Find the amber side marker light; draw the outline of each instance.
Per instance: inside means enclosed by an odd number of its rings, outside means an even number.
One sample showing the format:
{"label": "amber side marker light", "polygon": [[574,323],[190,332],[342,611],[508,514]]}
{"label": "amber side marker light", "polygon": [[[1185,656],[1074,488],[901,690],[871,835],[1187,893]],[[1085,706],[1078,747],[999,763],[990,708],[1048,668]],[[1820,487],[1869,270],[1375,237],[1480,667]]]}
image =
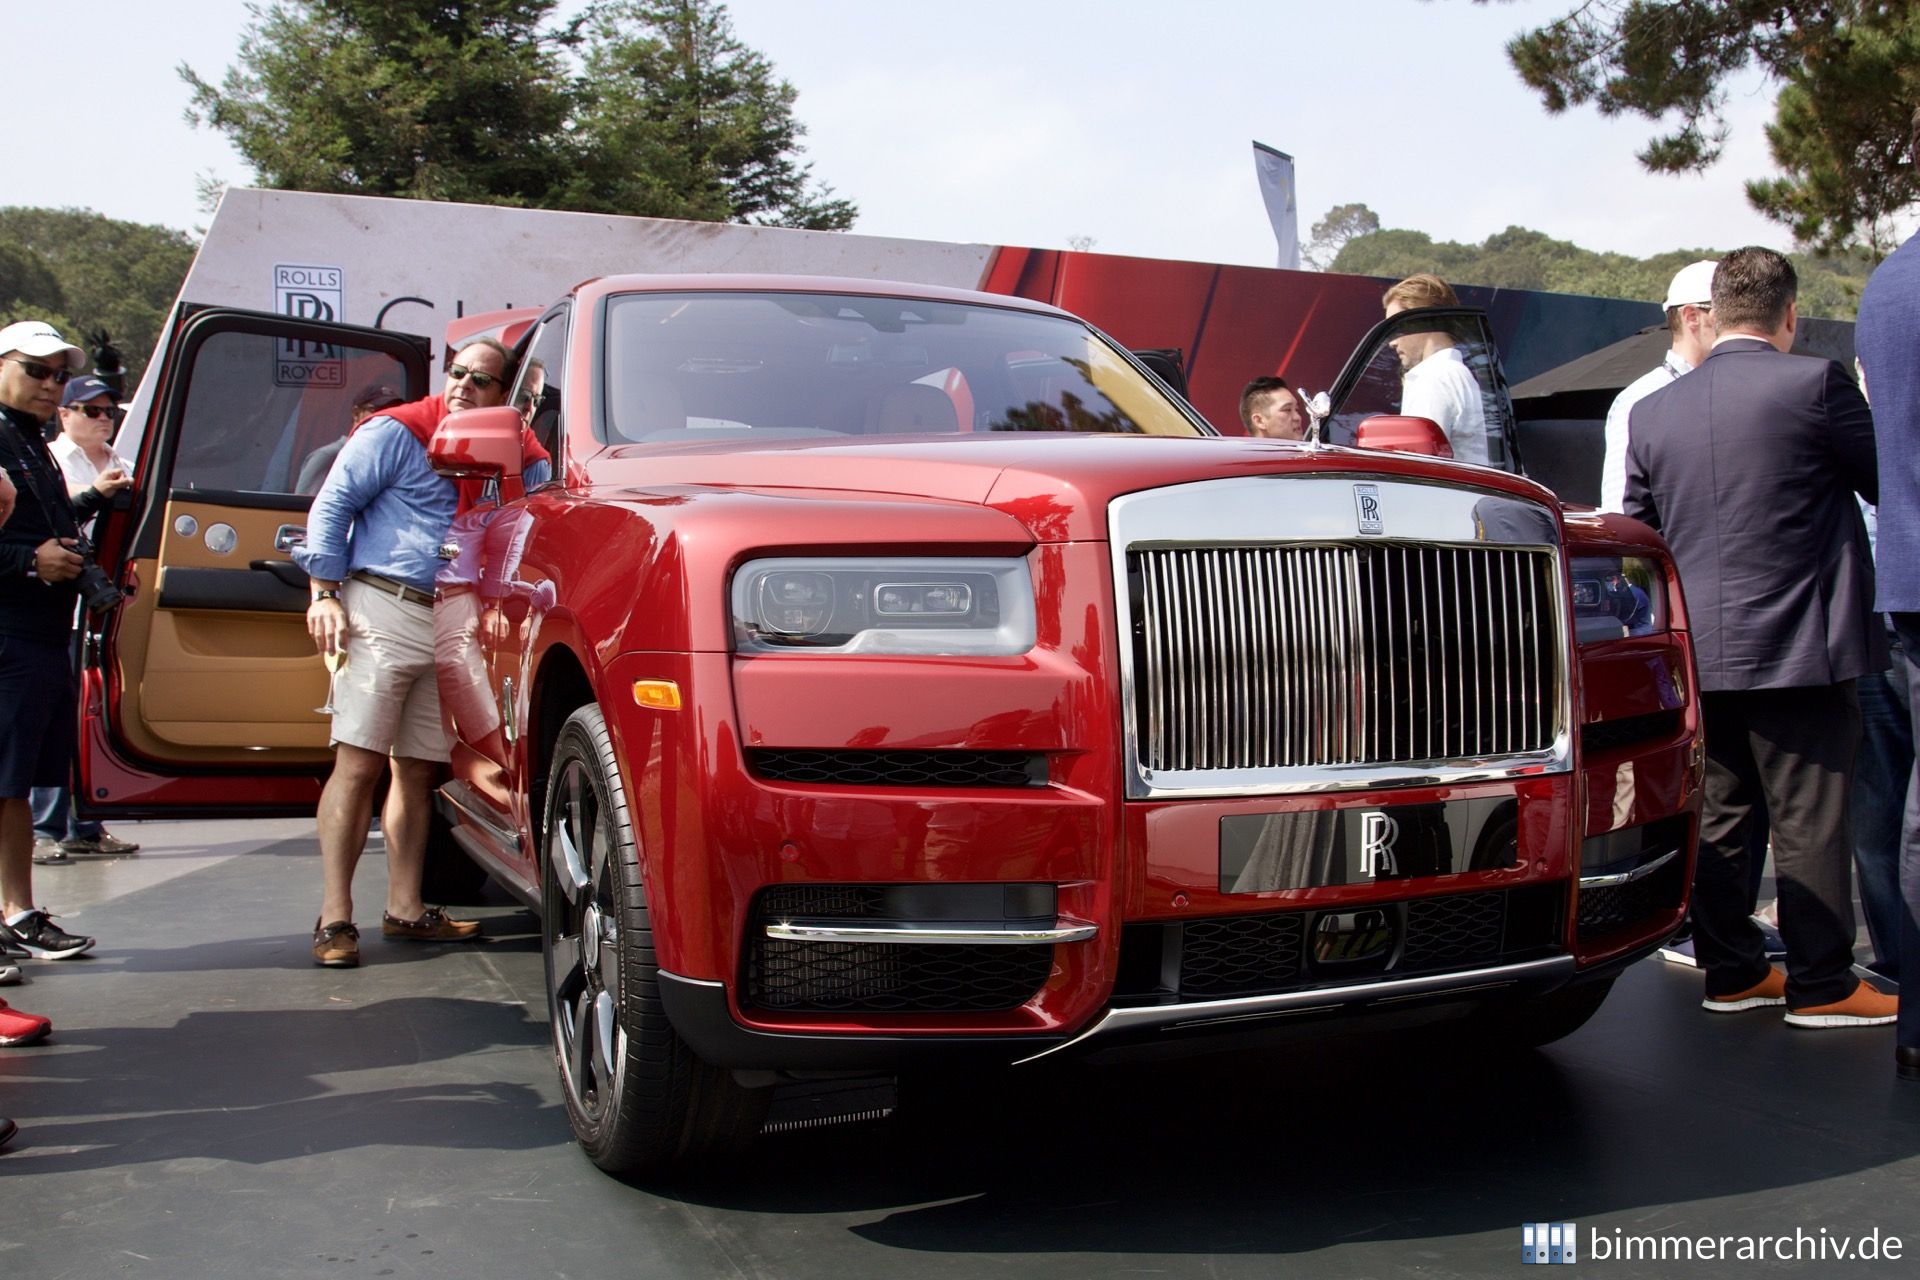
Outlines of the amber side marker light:
{"label": "amber side marker light", "polygon": [[633,683],[633,694],[636,704],[644,708],[659,710],[678,710],[682,707],[681,695],[676,682],[669,680],[640,680]]}

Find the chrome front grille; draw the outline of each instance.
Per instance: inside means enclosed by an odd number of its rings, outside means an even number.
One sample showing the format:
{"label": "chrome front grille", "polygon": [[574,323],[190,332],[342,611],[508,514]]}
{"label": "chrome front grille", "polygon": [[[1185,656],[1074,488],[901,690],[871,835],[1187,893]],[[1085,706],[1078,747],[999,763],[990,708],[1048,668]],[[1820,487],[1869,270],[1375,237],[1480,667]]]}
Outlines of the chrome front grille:
{"label": "chrome front grille", "polygon": [[1564,736],[1560,587],[1554,551],[1475,545],[1426,545],[1367,540],[1312,544],[1128,547],[1126,554],[1132,621],[1133,755],[1146,775],[1250,775],[1255,772],[1510,758],[1559,750]]}

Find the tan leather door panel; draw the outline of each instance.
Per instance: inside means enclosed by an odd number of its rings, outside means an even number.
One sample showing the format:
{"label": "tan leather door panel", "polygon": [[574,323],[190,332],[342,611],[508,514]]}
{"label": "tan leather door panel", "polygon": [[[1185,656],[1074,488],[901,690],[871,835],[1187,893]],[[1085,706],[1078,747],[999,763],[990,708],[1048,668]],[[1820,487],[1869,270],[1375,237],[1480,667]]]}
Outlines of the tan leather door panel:
{"label": "tan leather door panel", "polygon": [[328,720],[314,711],[327,698],[327,677],[306,631],[302,575],[279,576],[258,564],[292,561],[275,543],[283,528],[303,529],[306,515],[298,510],[243,508],[176,497],[169,500],[158,559],[138,561],[139,594],[127,604],[117,632],[123,734],[142,753],[186,762],[305,763],[327,759]]}

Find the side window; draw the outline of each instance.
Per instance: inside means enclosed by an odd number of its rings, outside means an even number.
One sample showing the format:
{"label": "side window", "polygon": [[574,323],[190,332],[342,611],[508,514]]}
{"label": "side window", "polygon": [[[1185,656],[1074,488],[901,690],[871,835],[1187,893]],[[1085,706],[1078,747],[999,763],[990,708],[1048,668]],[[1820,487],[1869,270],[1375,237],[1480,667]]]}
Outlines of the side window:
{"label": "side window", "polygon": [[1496,350],[1481,318],[1476,315],[1411,315],[1395,318],[1384,331],[1357,383],[1337,408],[1328,428],[1328,442],[1351,446],[1358,421],[1376,414],[1414,413],[1434,418],[1451,437],[1460,423],[1441,419],[1459,407],[1457,398],[1429,391],[1422,402],[1410,404],[1409,379],[1445,386],[1449,373],[1442,366],[1458,365],[1472,376],[1480,418],[1484,423],[1488,465],[1511,471],[1517,469],[1511,443],[1514,432],[1510,401],[1498,366]]}
{"label": "side window", "polygon": [[567,314],[562,312],[545,318],[529,343],[523,358],[511,402],[520,412],[539,443],[558,459],[562,437],[564,360],[567,332]]}
{"label": "side window", "polygon": [[222,332],[207,339],[195,356],[169,483],[171,488],[286,495],[316,493],[352,426],[368,413],[368,401],[378,410],[406,400],[407,374],[401,363],[389,354],[339,345],[296,342],[266,334]]}

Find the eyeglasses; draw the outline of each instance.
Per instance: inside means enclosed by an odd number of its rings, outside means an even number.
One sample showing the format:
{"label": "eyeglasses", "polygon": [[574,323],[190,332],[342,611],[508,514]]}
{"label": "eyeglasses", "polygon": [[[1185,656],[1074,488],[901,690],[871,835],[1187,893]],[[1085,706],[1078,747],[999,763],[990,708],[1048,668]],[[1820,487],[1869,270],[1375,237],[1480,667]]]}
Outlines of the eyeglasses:
{"label": "eyeglasses", "polygon": [[115,417],[116,409],[110,406],[106,407],[81,404],[68,406],[69,411],[83,413],[87,418],[96,420]]}
{"label": "eyeglasses", "polygon": [[492,386],[502,382],[501,378],[495,375],[469,369],[457,363],[449,365],[447,372],[448,380],[466,380],[477,390],[485,391]]}
{"label": "eyeglasses", "polygon": [[71,370],[65,367],[56,368],[34,361],[10,357],[5,357],[8,361],[21,367],[30,379],[40,381],[51,379],[57,385],[65,385],[72,376]]}

